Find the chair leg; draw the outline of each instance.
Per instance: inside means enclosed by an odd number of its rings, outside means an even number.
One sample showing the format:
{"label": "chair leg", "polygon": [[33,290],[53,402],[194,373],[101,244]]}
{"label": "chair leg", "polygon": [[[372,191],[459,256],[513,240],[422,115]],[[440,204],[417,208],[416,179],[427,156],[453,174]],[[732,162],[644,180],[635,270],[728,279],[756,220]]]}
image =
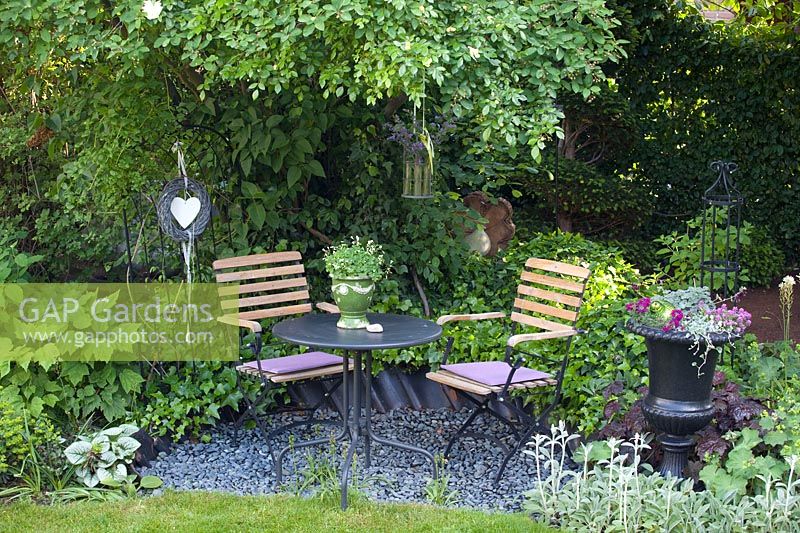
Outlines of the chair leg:
{"label": "chair leg", "polygon": [[494,479],[494,486],[498,485],[501,479],[509,461],[515,455],[519,453],[522,447],[539,427],[538,423],[534,423],[529,425],[521,434],[515,445],[511,447],[504,457]]}
{"label": "chair leg", "polygon": [[268,448],[270,455],[274,456],[274,451],[270,443],[269,433],[257,412],[257,407],[262,403],[271,388],[271,383],[261,380],[262,387],[258,395],[254,401],[250,400],[243,386],[240,375],[237,371],[237,385],[243,396],[246,407],[244,411],[234,423],[234,442],[239,443],[239,430],[244,424],[248,418],[254,420],[258,429]]}
{"label": "chair leg", "polygon": [[[329,381],[333,381],[333,385],[329,388],[326,387],[326,380],[322,380],[320,384],[324,392],[322,398],[314,405],[310,408],[310,412],[307,418],[308,420],[312,420],[317,411],[320,409],[331,396],[342,384],[342,378],[337,378],[339,379]],[[338,413],[338,409],[334,402],[334,408]]]}
{"label": "chair leg", "polygon": [[335,380],[333,386],[328,389],[325,385],[325,380],[321,383],[324,393],[322,398],[312,406],[307,409],[302,409],[309,412],[304,419],[281,426],[274,429],[270,432],[267,437],[270,441],[281,434],[287,431],[298,427],[316,425],[333,425],[337,426],[341,423],[329,420],[318,419],[314,418],[315,414],[324,404],[328,399],[342,384],[342,378]]}
{"label": "chair leg", "polygon": [[448,457],[453,446],[458,439],[465,435],[467,429],[474,421],[485,409],[486,403],[489,401],[487,400],[477,405],[465,421],[451,438],[448,443],[443,454],[446,459]]}

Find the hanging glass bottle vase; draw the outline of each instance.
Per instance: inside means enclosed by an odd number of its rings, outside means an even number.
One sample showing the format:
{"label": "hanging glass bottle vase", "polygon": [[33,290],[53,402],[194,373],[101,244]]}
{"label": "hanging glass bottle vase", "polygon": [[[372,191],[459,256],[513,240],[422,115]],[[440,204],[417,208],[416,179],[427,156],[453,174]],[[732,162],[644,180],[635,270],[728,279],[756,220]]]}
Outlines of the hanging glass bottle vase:
{"label": "hanging glass bottle vase", "polygon": [[432,183],[433,173],[428,155],[424,152],[415,152],[404,149],[403,184],[403,197],[414,199],[424,199],[433,197],[432,188]]}

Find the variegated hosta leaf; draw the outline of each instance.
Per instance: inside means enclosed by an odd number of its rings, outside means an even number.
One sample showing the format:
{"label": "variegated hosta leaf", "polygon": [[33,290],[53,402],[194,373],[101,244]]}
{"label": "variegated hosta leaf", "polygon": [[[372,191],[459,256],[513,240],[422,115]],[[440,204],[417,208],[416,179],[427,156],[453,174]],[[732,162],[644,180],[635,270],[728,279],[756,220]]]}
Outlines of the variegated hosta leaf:
{"label": "variegated hosta leaf", "polygon": [[65,449],[64,453],[69,463],[75,465],[82,464],[87,461],[89,454],[92,450],[92,445],[88,442],[80,440],[73,443]]}
{"label": "variegated hosta leaf", "polygon": [[112,427],[102,430],[100,433],[109,437],[115,437],[120,435],[124,432],[122,426],[118,426],[116,427]]}
{"label": "variegated hosta leaf", "polygon": [[127,470],[124,464],[118,464],[114,467],[109,469],[105,468],[99,468],[97,471],[97,475],[99,482],[109,486],[118,486],[127,480]]}
{"label": "variegated hosta leaf", "polygon": [[97,474],[96,473],[92,473],[91,475],[83,478],[82,480],[86,486],[90,487],[91,488],[95,487],[100,483],[99,478]]}
{"label": "variegated hosta leaf", "polygon": [[123,464],[117,464],[113,471],[113,479],[121,483],[127,481],[127,467]]}
{"label": "variegated hosta leaf", "polygon": [[122,435],[126,436],[130,436],[134,434],[140,430],[137,426],[130,424],[122,424],[119,426],[122,430]]}
{"label": "variegated hosta leaf", "polygon": [[97,466],[101,468],[107,468],[114,464],[117,461],[118,457],[113,451],[109,451],[102,453],[98,461]]}
{"label": "variegated hosta leaf", "polygon": [[113,450],[118,458],[127,460],[131,458],[135,452],[141,445],[137,440],[131,437],[123,436],[118,439],[113,445]]}
{"label": "variegated hosta leaf", "polygon": [[93,438],[91,442],[92,446],[92,451],[98,454],[102,454],[110,449],[110,441],[108,436],[102,434],[98,434]]}
{"label": "variegated hosta leaf", "polygon": [[98,478],[100,483],[107,484],[108,480],[113,480],[113,475],[111,471],[104,467],[102,467],[97,470],[96,474]]}

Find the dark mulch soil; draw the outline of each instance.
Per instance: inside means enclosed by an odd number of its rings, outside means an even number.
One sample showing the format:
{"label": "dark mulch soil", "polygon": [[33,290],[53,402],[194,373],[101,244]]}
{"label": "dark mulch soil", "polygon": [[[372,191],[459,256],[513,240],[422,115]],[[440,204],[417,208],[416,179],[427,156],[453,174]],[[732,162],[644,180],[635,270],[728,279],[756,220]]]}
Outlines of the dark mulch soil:
{"label": "dark mulch soil", "polygon": [[[756,335],[760,342],[778,341],[783,340],[782,318],[780,310],[778,285],[782,278],[775,279],[770,288],[749,289],[738,304],[752,314],[752,324],[748,331]],[[796,341],[800,341],[800,283],[795,285],[790,337]],[[798,275],[795,271],[792,275]]]}

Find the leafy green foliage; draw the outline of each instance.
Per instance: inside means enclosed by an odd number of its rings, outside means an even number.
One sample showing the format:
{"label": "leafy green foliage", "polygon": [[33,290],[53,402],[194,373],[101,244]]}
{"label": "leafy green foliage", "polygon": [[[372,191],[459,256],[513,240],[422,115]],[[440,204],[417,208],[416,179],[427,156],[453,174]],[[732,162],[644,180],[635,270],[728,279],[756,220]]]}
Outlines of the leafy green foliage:
{"label": "leafy green foliage", "polygon": [[358,237],[353,237],[350,243],[346,242],[333,246],[326,251],[324,258],[325,266],[328,273],[332,278],[344,279],[349,278],[368,278],[376,282],[384,278],[390,266],[386,261],[382,247],[370,240],[365,240]]}
{"label": "leafy green foliage", "polygon": [[756,287],[769,287],[773,281],[784,273],[784,266],[786,262],[785,254],[764,227],[755,226],[750,229],[750,242],[742,248],[742,254],[741,263],[748,269],[749,286]]}
{"label": "leafy green foliage", "polygon": [[615,77],[622,95],[629,98],[631,111],[641,129],[629,153],[615,160],[615,168],[625,171],[632,169],[633,176],[644,181],[653,195],[657,213],[645,226],[656,235],[677,229],[683,219],[701,211],[700,196],[716,177],[708,168],[710,162],[721,159],[737,162],[739,170],[734,176],[737,186],[745,197],[743,216],[755,226],[763,228],[776,240],[791,262],[797,258],[800,245],[800,218],[775,214],[800,212],[800,197],[794,192],[798,189],[800,148],[794,141],[800,131],[800,94],[797,90],[799,76],[795,47],[784,40],[774,40],[763,30],[743,36],[740,25],[710,24],[696,15],[686,16],[679,4],[656,1],[625,2],[642,37],[639,45],[629,51],[629,59],[620,65]]}
{"label": "leafy green foliage", "polygon": [[24,433],[24,420],[22,414],[16,411],[6,402],[0,402],[0,481],[4,480],[10,471],[21,463],[27,453],[28,447],[23,437]]}
{"label": "leafy green foliage", "polygon": [[753,531],[794,530],[800,515],[800,481],[796,475],[800,460],[795,456],[779,462],[782,469],[790,474],[778,477],[776,470],[764,470],[757,475],[765,487],[762,494],[735,499],[712,491],[696,491],[692,480],[682,480],[676,477],[655,475],[649,464],[642,462],[642,453],[649,448],[640,435],[630,441],[609,438],[608,442],[584,444],[576,455],[581,464],[577,472],[566,467],[562,458],[571,437],[562,425],[551,428],[551,435],[535,435],[529,449],[524,451],[533,457],[543,474],[536,479],[533,489],[526,493],[525,509],[536,517],[566,530],[631,531],[669,530],[714,531]]}
{"label": "leafy green foliage", "polygon": [[128,424],[108,428],[87,436],[78,435],[78,440],[69,445],[64,451],[67,461],[72,465],[76,466],[75,476],[88,487],[92,488],[100,484],[112,484],[121,483],[127,480],[128,472],[128,465],[133,462],[134,454],[141,444],[131,436],[138,431],[138,427]]}
{"label": "leafy green foliage", "polygon": [[65,362],[57,364],[37,363],[21,361],[14,363],[7,361],[0,364],[0,399],[5,399],[18,409],[27,409],[33,417],[38,417],[46,411],[59,420],[66,419],[73,427],[99,412],[107,422],[112,423],[123,419],[140,391],[143,380],[136,367],[128,363],[95,362],[91,364],[80,362]]}
{"label": "leafy green foliage", "polygon": [[[657,253],[667,260],[665,271],[672,279],[672,283],[676,288],[696,284],[707,286],[715,291],[720,290],[725,282],[725,277],[718,273],[714,276],[712,288],[710,275],[700,270],[701,256],[707,261],[712,259],[712,247],[718,260],[726,257],[731,261],[735,260],[735,244],[737,237],[743,250],[751,244],[750,236],[753,226],[745,221],[738,230],[732,225],[729,238],[726,232],[726,219],[723,211],[717,210],[716,231],[712,230],[711,209],[707,213],[705,250],[702,249],[702,236],[703,218],[702,214],[687,222],[687,231],[680,234],[676,232],[656,238],[656,242],[663,246]],[[744,265],[738,277],[744,285],[750,281],[749,269]],[[735,277],[731,272],[728,276],[728,290],[732,292],[734,288]],[[710,236],[714,235],[713,244]]]}
{"label": "leafy green foliage", "polygon": [[733,496],[740,497],[748,494],[761,493],[765,490],[763,477],[767,475],[774,479],[781,479],[790,467],[780,458],[767,454],[757,453],[756,447],[764,448],[766,442],[772,442],[777,438],[768,432],[762,440],[758,430],[746,428],[738,432],[727,435],[727,439],[733,442],[733,447],[727,454],[723,465],[719,456],[715,455],[708,458],[708,464],[699,472],[699,477],[704,483],[707,489],[714,492],[720,498]]}
{"label": "leafy green foliage", "polygon": [[[800,25],[800,2],[793,0],[774,1],[770,0],[721,0],[713,6],[734,16],[731,22],[738,25],[742,31],[748,34],[764,35],[770,38],[790,41],[797,38]],[[685,2],[687,6],[697,9],[703,4],[695,2]]]}
{"label": "leafy green foliage", "polygon": [[163,374],[148,382],[144,391],[146,403],[140,404],[134,417],[151,435],[169,435],[176,440],[184,436],[200,438],[203,429],[207,426],[216,424],[220,418],[220,409],[227,407],[237,410],[243,395],[237,387],[236,370],[230,366],[220,362],[198,362],[190,365],[169,365]]}
{"label": "leafy green foliage", "polygon": [[60,435],[50,420],[44,417],[31,418],[28,412],[18,410],[8,403],[0,399],[0,487],[10,480],[12,475],[18,477],[24,473],[25,463],[32,460],[32,454],[38,457],[43,461],[53,463],[53,449],[60,446],[62,440]]}
{"label": "leafy green foliage", "polygon": [[27,281],[29,277],[28,271],[29,267],[42,259],[43,255],[31,255],[18,250],[18,246],[20,241],[25,238],[27,234],[24,230],[12,231],[11,228],[15,223],[12,219],[9,224],[3,224],[0,228],[0,283],[15,283]]}

